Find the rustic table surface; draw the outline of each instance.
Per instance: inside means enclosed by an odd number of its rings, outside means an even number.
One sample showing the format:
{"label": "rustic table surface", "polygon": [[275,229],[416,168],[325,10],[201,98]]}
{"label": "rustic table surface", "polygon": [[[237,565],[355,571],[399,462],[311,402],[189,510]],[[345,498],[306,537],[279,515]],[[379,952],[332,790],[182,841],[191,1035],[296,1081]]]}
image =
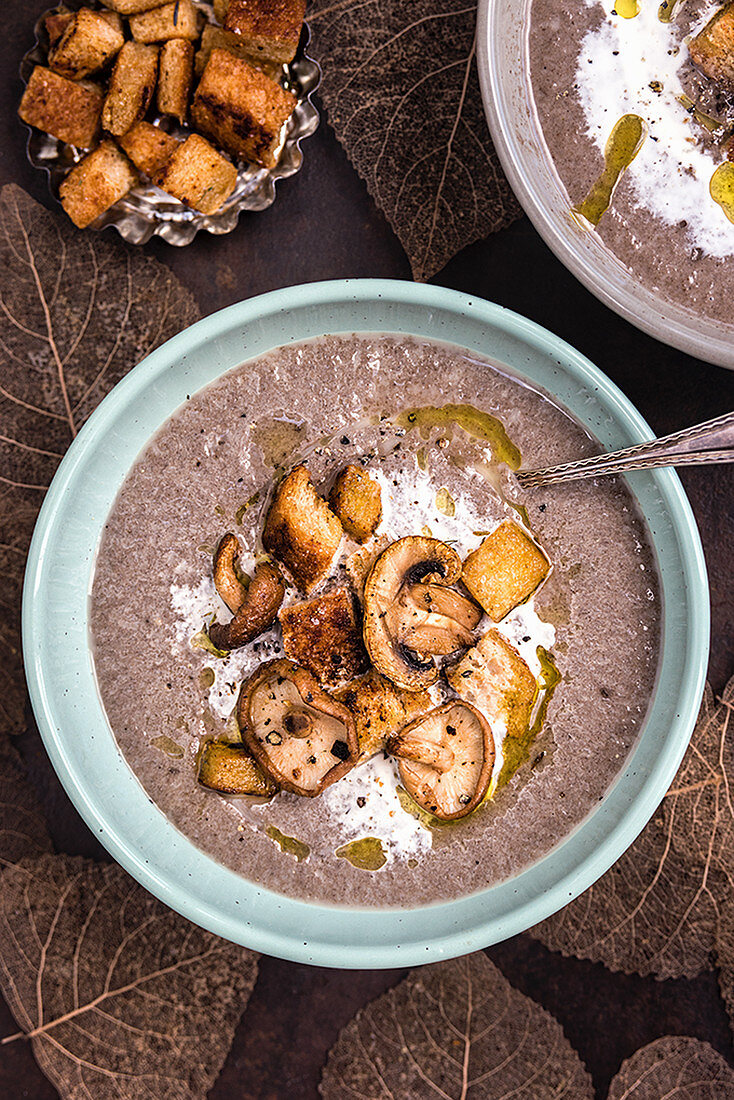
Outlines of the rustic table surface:
{"label": "rustic table surface", "polygon": [[[299,175],[281,185],[275,205],[261,213],[244,215],[234,233],[218,239],[201,233],[189,247],[180,250],[156,241],[146,246],[197,297],[203,315],[271,289],[317,280],[350,276],[410,279],[410,269],[400,245],[324,123],[305,146],[305,164]],[[484,297],[529,317],[575,345],[612,378],[633,401],[659,435],[734,409],[734,373],[700,362],[648,338],[600,304],[560,264],[525,217],[509,228],[461,252],[434,282]],[[713,971],[691,981],[659,981],[610,973],[602,966],[555,955],[525,935],[489,949],[489,955],[515,986],[554,1014],[591,1072],[600,1098],[623,1059],[659,1035],[680,1034],[706,1039],[734,1064],[732,1037]],[[222,1073],[210,1093],[211,1100],[309,1100],[316,1097],[321,1068],[338,1032],[361,1006],[401,979],[405,971],[337,972],[262,957],[257,985]],[[699,524],[711,582],[712,644],[709,679],[719,691],[734,670],[734,466],[713,468],[682,470],[680,475]],[[48,6],[47,0],[15,0],[3,6],[3,31],[0,41],[0,92],[4,109],[0,121],[0,185],[14,181],[42,203],[54,208],[43,174],[30,167],[25,158],[25,130],[14,117],[22,86],[16,74],[36,17]],[[106,856],[63,794],[33,728],[20,743],[47,809],[52,835],[60,850],[92,856]],[[29,1044],[17,1043],[0,1049],[0,1096],[45,1100],[58,1094],[35,1064]],[[11,1014],[0,998],[0,1036],[16,1030]]]}

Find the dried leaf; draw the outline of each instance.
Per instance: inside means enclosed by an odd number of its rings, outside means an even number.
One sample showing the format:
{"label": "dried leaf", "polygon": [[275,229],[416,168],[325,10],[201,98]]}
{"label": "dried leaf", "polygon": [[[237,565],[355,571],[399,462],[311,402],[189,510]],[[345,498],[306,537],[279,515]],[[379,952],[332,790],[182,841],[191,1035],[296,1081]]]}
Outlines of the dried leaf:
{"label": "dried leaf", "polygon": [[17,1021],[31,1038],[36,1060],[66,1100],[175,1100],[204,1098],[219,1072],[256,978],[256,955],[196,927],[167,908],[134,883],[120,867],[63,856],[43,856],[4,871],[0,883],[0,986]]}
{"label": "dried leaf", "polygon": [[682,1100],[723,1100],[734,1095],[734,1073],[722,1056],[707,1043],[694,1038],[684,1037],[663,1037],[639,1050],[625,1062],[611,1084],[607,1100],[659,1100],[666,1097]]}
{"label": "dried leaf", "polygon": [[720,990],[729,1016],[732,1030],[734,1032],[734,893],[730,893],[722,909],[717,935],[716,957]]}
{"label": "dried leaf", "polygon": [[42,813],[32,789],[26,779],[21,761],[9,743],[3,743],[0,734],[0,868],[12,865],[27,857],[32,858],[53,850]]}
{"label": "dried leaf", "polygon": [[731,891],[732,811],[730,788],[734,774],[730,733],[732,680],[724,693],[724,702],[716,704],[708,686],[689,748],[674,782],[647,826],[626,853],[599,881],[566,908],[532,929],[530,933],[554,951],[604,963],[609,969],[661,978],[692,977],[713,965],[721,915]]}
{"label": "dried leaf", "polygon": [[457,1100],[464,1097],[523,1100],[592,1099],[592,1081],[554,1018],[512,986],[482,952],[415,970],[402,982],[360,1011],[341,1033],[325,1067],[320,1089],[323,1100],[347,1100],[348,1096],[368,1100],[424,1100],[429,1097]]}
{"label": "dried leaf", "polygon": [[92,234],[83,234],[33,201],[17,186],[7,185],[0,193],[0,362],[0,567],[4,580],[0,602],[0,658],[6,671],[8,686],[0,698],[0,729],[13,733],[22,728],[25,697],[20,674],[19,612],[21,583],[28,544],[44,492],[66,448],[101,398],[127,371],[154,348],[199,317],[194,300],[162,265],[142,253]]}
{"label": "dried leaf", "polygon": [[429,0],[417,6],[413,0],[392,0],[388,3],[360,0],[311,0],[308,17],[314,36],[314,50],[324,70],[320,92],[333,129],[378,206],[384,211],[408,255],[415,279],[426,280],[436,273],[463,247],[511,223],[521,212],[500,167],[484,117],[475,59],[476,4],[461,0]]}
{"label": "dried leaf", "polygon": [[[4,577],[0,589],[0,660],[5,671],[0,699],[0,741],[21,731],[25,723],[26,692],[22,674],[22,663],[20,633],[20,596],[28,546],[42,497],[42,493],[10,487],[3,479],[3,466],[0,460],[0,576]],[[0,368],[0,434],[8,434],[3,416],[2,408],[6,366],[4,362]]]}
{"label": "dried leaf", "polygon": [[700,865],[712,866],[727,876],[729,886],[734,886],[734,752],[734,676],[716,702],[707,684],[699,716],[693,751],[687,753],[678,776],[669,794],[682,788],[688,796],[681,800],[678,826],[673,833],[673,841],[677,850],[684,856],[695,858]]}

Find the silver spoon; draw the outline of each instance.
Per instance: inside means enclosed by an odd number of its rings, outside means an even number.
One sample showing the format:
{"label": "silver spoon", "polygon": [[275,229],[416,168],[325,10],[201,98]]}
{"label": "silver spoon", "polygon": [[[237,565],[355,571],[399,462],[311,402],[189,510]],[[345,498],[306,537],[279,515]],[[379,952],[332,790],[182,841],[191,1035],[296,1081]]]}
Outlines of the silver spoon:
{"label": "silver spoon", "polygon": [[672,466],[701,465],[734,462],[734,411],[703,423],[636,446],[559,465],[531,470],[520,470],[516,476],[522,487],[535,487],[633,470]]}

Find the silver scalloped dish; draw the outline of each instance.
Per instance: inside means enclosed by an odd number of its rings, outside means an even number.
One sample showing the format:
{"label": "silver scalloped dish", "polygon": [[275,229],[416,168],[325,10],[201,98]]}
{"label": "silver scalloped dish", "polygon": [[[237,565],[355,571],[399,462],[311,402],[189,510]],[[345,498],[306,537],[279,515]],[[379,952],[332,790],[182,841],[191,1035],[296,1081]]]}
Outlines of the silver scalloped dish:
{"label": "silver scalloped dish", "polygon": [[[100,231],[111,225],[131,244],[144,244],[153,236],[158,236],[171,245],[182,246],[189,244],[201,229],[216,235],[229,233],[235,228],[241,212],[262,210],[274,203],[276,182],[298,173],[303,161],[301,141],[315,132],[321,119],[310,97],[320,83],[321,71],[317,63],[304,52],[311,35],[305,23],[295,60],[283,68],[281,84],[295,93],[298,102],[286,126],[285,140],[276,165],[270,169],[251,164],[239,164],[236,188],[218,211],[210,216],[193,210],[144,179],[126,195],[96,219],[89,228]],[[70,169],[86,155],[86,151],[62,142],[28,125],[27,155],[32,166],[47,171],[51,193],[59,203],[59,186]],[[47,65],[48,37],[44,23],[46,16],[59,9],[53,8],[43,13],[35,24],[36,45],[21,59],[20,77],[26,85],[35,65]],[[168,117],[154,114],[148,118],[176,137],[184,138],[194,130]],[[211,4],[193,0],[209,21],[214,21]],[[94,0],[86,0],[86,6],[98,8],[102,6]]]}

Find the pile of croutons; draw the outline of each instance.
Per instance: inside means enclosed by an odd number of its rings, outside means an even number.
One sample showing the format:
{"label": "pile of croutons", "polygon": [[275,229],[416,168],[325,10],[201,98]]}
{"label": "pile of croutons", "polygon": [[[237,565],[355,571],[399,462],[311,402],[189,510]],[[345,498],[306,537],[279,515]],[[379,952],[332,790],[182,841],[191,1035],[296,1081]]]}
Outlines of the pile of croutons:
{"label": "pile of croutons", "polygon": [[[60,187],[61,204],[79,229],[92,223],[140,182],[140,173],[186,206],[205,214],[214,214],[235,190],[238,163],[274,167],[283,146],[286,124],[296,105],[296,97],[277,80],[297,52],[305,10],[305,0],[214,0],[214,15],[222,25],[210,24],[191,0],[104,0],[105,8],[55,9],[44,18],[49,40],[48,65],[34,67],[18,110],[22,121],[88,154],[70,170]],[[181,140],[145,118],[150,109],[187,127],[189,135]]]}

